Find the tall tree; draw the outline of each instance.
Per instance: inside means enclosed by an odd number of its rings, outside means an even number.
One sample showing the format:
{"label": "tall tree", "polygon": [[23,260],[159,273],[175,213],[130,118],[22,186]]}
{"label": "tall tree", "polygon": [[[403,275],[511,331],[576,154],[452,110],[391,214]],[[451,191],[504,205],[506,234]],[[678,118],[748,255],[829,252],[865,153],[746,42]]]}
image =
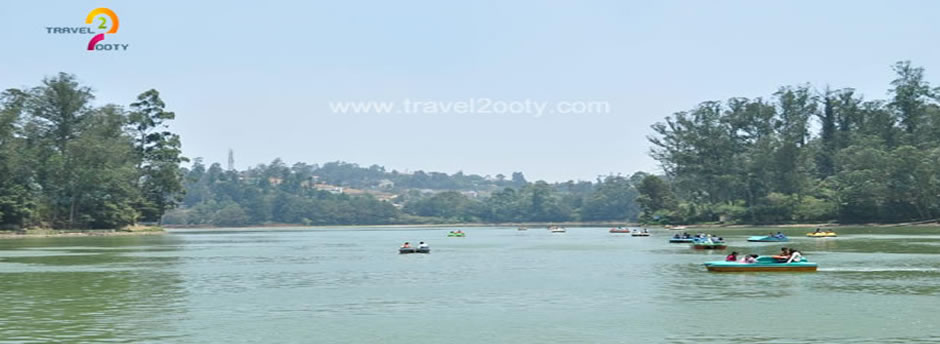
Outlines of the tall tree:
{"label": "tall tree", "polygon": [[663,211],[671,211],[677,208],[677,201],[672,191],[667,183],[660,177],[653,175],[646,175],[643,179],[637,189],[639,193],[637,200],[644,212],[644,217],[651,218],[658,212]]}
{"label": "tall tree", "polygon": [[41,86],[32,88],[26,101],[26,112],[30,115],[29,124],[30,140],[38,152],[38,179],[43,191],[46,216],[55,226],[76,227],[75,219],[78,203],[78,181],[76,175],[79,171],[73,168],[76,162],[69,149],[69,143],[79,136],[83,123],[91,111],[91,101],[94,97],[89,87],[79,85],[74,75],[60,73],[56,76],[44,79]]}
{"label": "tall tree", "polygon": [[142,220],[147,221],[159,221],[167,210],[174,208],[182,200],[183,192],[182,176],[179,164],[189,160],[182,156],[180,139],[179,135],[168,131],[167,121],[175,119],[175,114],[165,110],[165,104],[162,100],[158,91],[151,89],[139,95],[136,102],[130,105],[132,111],[129,116],[129,125],[135,134],[135,146],[138,156],[139,187],[143,196],[141,204]]}
{"label": "tall tree", "polygon": [[897,78],[890,83],[893,87],[889,92],[894,96],[892,101],[889,105],[895,113],[902,127],[907,135],[907,142],[912,143],[917,143],[918,128],[923,124],[928,102],[935,95],[928,82],[924,80],[924,69],[920,67],[912,67],[910,61],[899,61],[892,68],[897,74]]}
{"label": "tall tree", "polygon": [[15,89],[11,89],[0,94],[0,229],[7,228],[17,229],[26,226],[32,214],[36,208],[36,201],[34,177],[30,167],[30,160],[19,124],[27,96],[25,92]]}

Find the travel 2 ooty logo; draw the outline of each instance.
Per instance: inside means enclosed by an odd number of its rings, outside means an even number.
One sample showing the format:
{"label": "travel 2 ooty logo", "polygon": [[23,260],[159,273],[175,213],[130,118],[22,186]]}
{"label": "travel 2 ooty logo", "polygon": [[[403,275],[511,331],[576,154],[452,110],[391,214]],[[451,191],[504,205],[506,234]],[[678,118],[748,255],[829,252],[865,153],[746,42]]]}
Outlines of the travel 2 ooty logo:
{"label": "travel 2 ooty logo", "polygon": [[47,34],[83,35],[91,36],[87,43],[86,51],[126,51],[130,45],[125,43],[105,42],[106,37],[110,37],[117,33],[119,28],[119,20],[117,14],[109,8],[97,8],[89,12],[84,22],[92,26],[80,27],[46,27]]}

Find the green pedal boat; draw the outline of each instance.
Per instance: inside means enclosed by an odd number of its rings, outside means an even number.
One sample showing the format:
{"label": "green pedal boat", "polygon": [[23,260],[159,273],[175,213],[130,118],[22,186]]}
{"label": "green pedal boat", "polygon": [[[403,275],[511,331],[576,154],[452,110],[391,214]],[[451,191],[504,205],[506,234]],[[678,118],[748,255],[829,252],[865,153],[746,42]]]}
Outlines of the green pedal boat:
{"label": "green pedal boat", "polygon": [[759,256],[756,263],[731,262],[727,261],[711,261],[704,264],[708,271],[713,272],[813,272],[817,271],[817,263],[810,262],[803,258],[798,262],[784,263],[786,262],[780,262],[772,256]]}

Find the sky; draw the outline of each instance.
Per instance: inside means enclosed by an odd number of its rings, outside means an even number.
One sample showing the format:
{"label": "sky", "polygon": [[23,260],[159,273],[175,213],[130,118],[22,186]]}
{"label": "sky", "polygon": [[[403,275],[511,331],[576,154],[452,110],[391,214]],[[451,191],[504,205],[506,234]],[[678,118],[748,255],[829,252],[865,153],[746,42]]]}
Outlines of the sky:
{"label": "sky", "polygon": [[[870,99],[886,98],[894,61],[907,60],[926,68],[928,80],[940,85],[939,1],[504,1],[126,1],[35,1],[0,2],[0,31],[5,45],[0,51],[0,88],[31,87],[57,72],[71,73],[96,91],[96,104],[130,104],[140,92],[155,88],[177,117],[170,128],[182,136],[184,155],[224,164],[231,148],[239,170],[279,158],[289,163],[343,161],[407,171],[421,170],[492,175],[523,171],[529,180],[591,180],[600,175],[660,170],[649,154],[650,125],[675,112],[687,110],[702,101],[771,95],[779,86],[810,83],[818,87],[853,87]],[[428,102],[573,102],[590,101],[608,104],[607,112],[542,114],[506,112],[340,113],[331,109],[330,102],[400,102],[406,100]],[[120,18],[119,30],[100,43],[129,44],[125,51],[85,51],[89,35],[48,34],[46,27],[95,27],[84,23],[85,16],[96,7],[110,7]]]}

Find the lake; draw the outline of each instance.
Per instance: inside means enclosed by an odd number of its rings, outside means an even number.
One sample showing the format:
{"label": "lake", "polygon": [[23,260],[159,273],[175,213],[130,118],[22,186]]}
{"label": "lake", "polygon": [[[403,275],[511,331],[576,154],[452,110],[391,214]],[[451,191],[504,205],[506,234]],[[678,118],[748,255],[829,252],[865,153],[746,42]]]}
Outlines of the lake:
{"label": "lake", "polygon": [[[774,254],[782,244],[745,242],[747,236],[768,233],[768,228],[708,230],[729,240],[729,250],[712,252],[694,251],[686,244],[667,244],[671,231],[653,229],[651,238],[607,233],[607,228],[569,228],[566,234],[553,234],[542,228],[464,228],[466,238],[447,238],[447,232],[454,229],[405,228],[379,229],[360,228],[188,230],[153,236],[75,237],[0,240],[0,343],[99,342],[154,343],[803,343],[934,343],[940,340],[940,228],[839,228],[839,238],[804,238],[805,229],[782,229],[792,238],[787,247],[796,247],[821,267],[817,273],[708,273],[701,263],[721,259],[729,252]],[[397,248],[403,242],[429,241],[432,254],[398,255]]]}

